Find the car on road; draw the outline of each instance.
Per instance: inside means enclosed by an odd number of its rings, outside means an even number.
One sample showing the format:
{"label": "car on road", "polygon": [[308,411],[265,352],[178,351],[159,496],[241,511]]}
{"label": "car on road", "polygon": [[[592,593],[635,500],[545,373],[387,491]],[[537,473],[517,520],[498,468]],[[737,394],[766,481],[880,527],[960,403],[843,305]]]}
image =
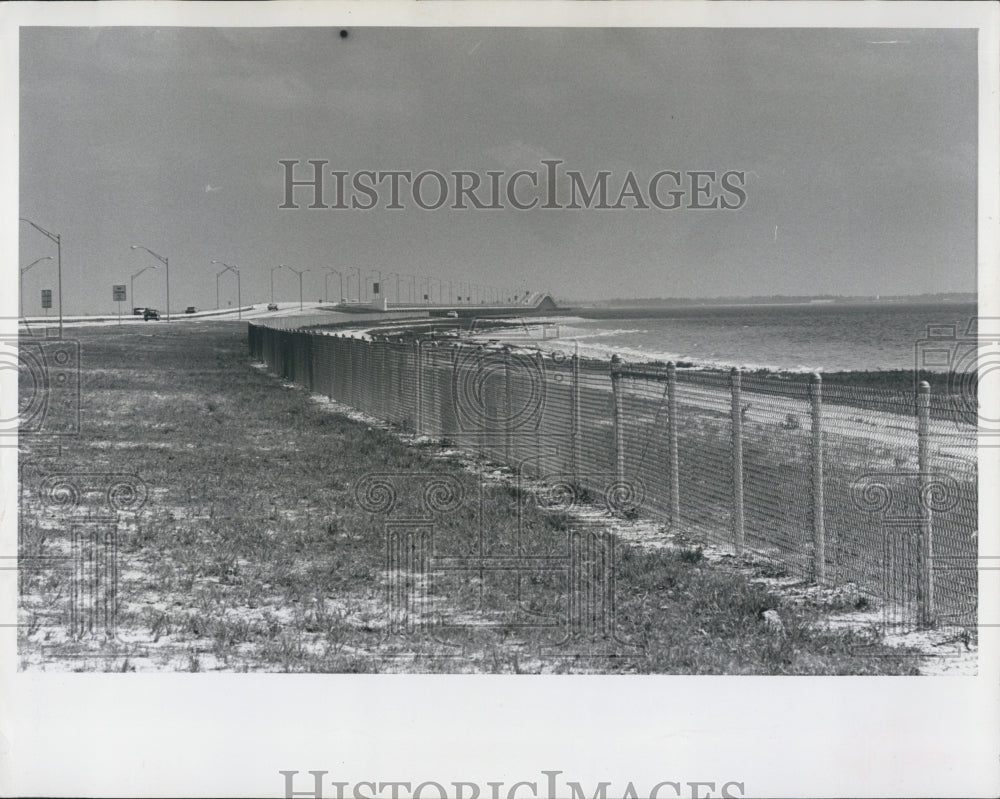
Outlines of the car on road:
{"label": "car on road", "polygon": [[133,307],[133,316],[143,316],[147,309],[144,307]]}
{"label": "car on road", "polygon": [[148,309],[144,309],[144,313],[143,315],[144,321],[155,320],[160,320],[160,313],[155,309],[146,308]]}
{"label": "car on road", "polygon": [[188,306],[185,310],[186,315],[187,314],[191,314],[196,313],[197,310],[195,306]]}
{"label": "car on road", "polygon": [[274,311],[278,310],[278,304],[274,303],[269,303],[267,306],[267,310],[270,311]]}

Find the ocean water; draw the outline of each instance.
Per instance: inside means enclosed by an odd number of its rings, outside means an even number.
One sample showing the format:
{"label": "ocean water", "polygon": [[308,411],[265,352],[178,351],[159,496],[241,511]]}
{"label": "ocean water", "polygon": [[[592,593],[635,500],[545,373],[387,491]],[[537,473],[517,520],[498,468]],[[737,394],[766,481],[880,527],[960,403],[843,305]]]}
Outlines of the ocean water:
{"label": "ocean water", "polygon": [[[604,358],[616,353],[627,360],[676,360],[708,366],[733,366],[801,371],[909,370],[914,367],[917,350],[928,337],[928,326],[934,326],[935,349],[948,348],[950,330],[953,326],[956,352],[968,341],[967,328],[976,311],[975,303],[950,302],[933,304],[871,303],[862,305],[832,304],[654,309],[646,317],[637,317],[634,308],[613,318],[564,318],[556,321],[560,340],[546,340],[546,347],[578,348],[581,355]],[[933,368],[946,372],[946,361]]]}

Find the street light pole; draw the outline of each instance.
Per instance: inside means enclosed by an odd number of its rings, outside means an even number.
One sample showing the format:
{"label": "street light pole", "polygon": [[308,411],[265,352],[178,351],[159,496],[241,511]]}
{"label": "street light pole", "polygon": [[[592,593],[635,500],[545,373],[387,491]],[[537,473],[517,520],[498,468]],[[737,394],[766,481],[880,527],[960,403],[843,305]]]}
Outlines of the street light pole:
{"label": "street light pole", "polygon": [[[22,279],[25,273],[38,263],[45,260],[52,260],[52,256],[44,256],[37,259],[27,266],[20,269],[20,275]],[[22,280],[19,278],[19,318],[23,318],[23,291]]]}
{"label": "street light pole", "polygon": [[131,275],[130,280],[130,289],[131,293],[132,301],[135,302],[134,288],[134,279],[145,271],[158,268],[155,264],[154,266],[148,266],[141,269],[135,273]]}
{"label": "street light pole", "polygon": [[[23,278],[23,275],[34,266],[40,262],[46,260],[52,260],[52,256],[44,256],[37,259],[27,266],[20,269],[20,277]],[[19,279],[19,318],[23,318],[23,292],[22,281]]]}
{"label": "street light pole", "polygon": [[220,261],[212,259],[211,263],[220,265],[224,267],[217,275],[217,310],[219,303],[218,287],[219,285],[219,277],[226,271],[231,271],[236,274],[238,295],[237,298],[238,320],[241,320],[241,312],[242,308],[241,299],[241,279],[239,267],[235,265],[230,265]]}
{"label": "street light pole", "polygon": [[166,306],[167,322],[170,322],[170,303],[169,280],[169,262],[168,258],[164,257],[141,245],[131,245],[131,250],[141,249],[146,251],[165,265],[166,271]]}
{"label": "street light pole", "polygon": [[20,220],[29,224],[48,238],[56,243],[57,247],[57,274],[59,302],[58,308],[59,314],[59,337],[62,338],[63,324],[63,298],[61,274],[61,235],[52,233],[26,218],[19,218]]}
{"label": "street light pole", "polygon": [[270,272],[270,300],[273,305],[274,303],[274,294],[273,275],[275,271],[281,268],[281,264],[277,266],[271,267]]}
{"label": "street light pole", "polygon": [[340,292],[338,301],[338,305],[344,297],[343,275],[339,269],[327,268],[324,280],[326,302],[328,302],[328,279],[330,274],[334,273],[338,274],[340,285]]}
{"label": "street light pole", "polygon": [[280,264],[278,268],[285,268],[298,275],[300,287],[300,311],[303,310],[303,273],[310,271],[308,268],[302,270],[298,270],[284,264]]}

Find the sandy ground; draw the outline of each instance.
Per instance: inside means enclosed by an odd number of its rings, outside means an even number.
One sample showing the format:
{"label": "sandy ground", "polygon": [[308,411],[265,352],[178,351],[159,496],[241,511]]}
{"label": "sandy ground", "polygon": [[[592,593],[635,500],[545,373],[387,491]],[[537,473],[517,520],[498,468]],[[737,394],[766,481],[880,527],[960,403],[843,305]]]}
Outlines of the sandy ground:
{"label": "sandy ground", "polygon": [[[886,645],[917,648],[925,656],[919,672],[923,675],[974,676],[978,673],[978,645],[965,630],[949,628],[925,631],[904,629],[886,622],[899,615],[891,607],[832,614],[825,617],[824,624],[833,627],[846,627],[859,631],[879,630]],[[767,576],[769,563],[755,562],[749,555],[739,560],[727,549],[709,544],[699,545],[707,562],[733,568],[792,602],[822,608],[841,604],[861,595],[855,585],[849,584],[828,588],[821,587],[800,578],[778,578]],[[578,518],[592,523],[603,522],[607,528],[622,540],[646,549],[690,548],[690,541],[679,541],[654,520],[644,519],[628,520],[619,518],[611,519],[596,508],[575,513]],[[354,420],[392,433],[404,442],[414,445],[430,441],[431,437],[402,433],[372,416],[339,403],[319,394],[311,394],[312,400],[332,413],[343,414]],[[497,465],[485,465],[457,449],[443,449],[438,457],[459,459],[467,469],[478,473],[482,470],[489,481],[514,485],[518,478],[510,469]],[[532,484],[522,477],[518,485],[531,491]],[[288,388],[303,390],[295,384],[283,383]]]}

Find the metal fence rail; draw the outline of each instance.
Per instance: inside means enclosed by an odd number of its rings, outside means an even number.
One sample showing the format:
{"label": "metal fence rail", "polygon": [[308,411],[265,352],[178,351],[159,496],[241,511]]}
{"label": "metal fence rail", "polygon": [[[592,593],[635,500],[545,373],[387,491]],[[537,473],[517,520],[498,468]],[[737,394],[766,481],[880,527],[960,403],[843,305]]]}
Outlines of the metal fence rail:
{"label": "metal fence rail", "polygon": [[916,398],[904,392],[841,388],[826,393],[818,374],[807,384],[795,384],[771,374],[710,371],[579,359],[575,354],[450,341],[369,339],[249,324],[249,353],[276,375],[410,431],[450,441],[457,447],[541,481],[556,495],[601,492],[621,513],[650,515],[691,538],[768,560],[783,570],[826,584],[853,582],[864,592],[883,598],[901,623],[974,625],[977,617],[977,497],[976,426],[931,410],[948,407],[923,384]]}

